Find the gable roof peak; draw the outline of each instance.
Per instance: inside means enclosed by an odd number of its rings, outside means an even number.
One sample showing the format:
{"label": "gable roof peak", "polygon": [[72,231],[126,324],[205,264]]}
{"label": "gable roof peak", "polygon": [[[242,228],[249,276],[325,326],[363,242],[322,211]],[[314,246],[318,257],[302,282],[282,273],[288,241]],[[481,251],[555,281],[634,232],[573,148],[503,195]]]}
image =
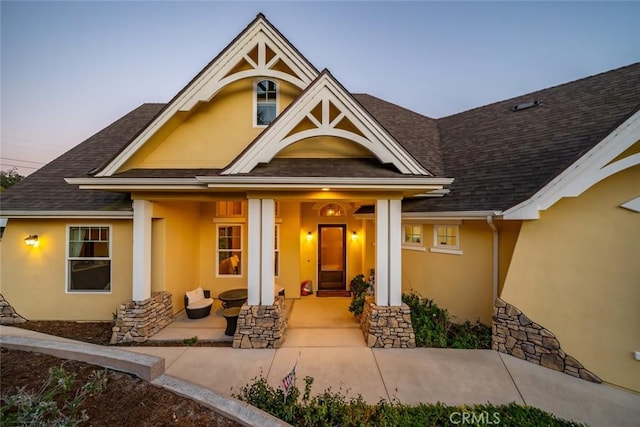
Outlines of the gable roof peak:
{"label": "gable roof peak", "polygon": [[[242,79],[259,77],[270,77],[286,81],[304,91],[318,76],[318,71],[260,12],[251,23],[171,100],[163,111],[146,127],[96,175],[101,176],[110,176],[118,172],[123,165],[157,132],[176,114],[190,111],[199,103],[208,102],[227,86]],[[277,67],[280,62],[284,63],[286,71]],[[250,55],[254,51],[258,51],[257,58]],[[241,63],[247,66],[238,68]],[[267,50],[273,54],[267,55]]]}

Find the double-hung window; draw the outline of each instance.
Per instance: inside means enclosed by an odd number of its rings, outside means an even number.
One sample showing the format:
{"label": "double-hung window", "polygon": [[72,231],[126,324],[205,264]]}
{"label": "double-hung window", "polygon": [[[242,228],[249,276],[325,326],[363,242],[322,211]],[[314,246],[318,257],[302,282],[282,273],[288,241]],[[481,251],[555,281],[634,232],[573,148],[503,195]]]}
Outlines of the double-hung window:
{"label": "double-hung window", "polygon": [[241,277],[243,264],[242,259],[243,224],[217,224],[217,275],[223,277]]}
{"label": "double-hung window", "polygon": [[111,226],[69,226],[67,244],[67,292],[111,292]]}
{"label": "double-hung window", "polygon": [[255,122],[256,126],[267,126],[276,118],[277,112],[277,87],[276,82],[269,80],[261,80],[256,83],[255,91],[256,97],[256,107]]}

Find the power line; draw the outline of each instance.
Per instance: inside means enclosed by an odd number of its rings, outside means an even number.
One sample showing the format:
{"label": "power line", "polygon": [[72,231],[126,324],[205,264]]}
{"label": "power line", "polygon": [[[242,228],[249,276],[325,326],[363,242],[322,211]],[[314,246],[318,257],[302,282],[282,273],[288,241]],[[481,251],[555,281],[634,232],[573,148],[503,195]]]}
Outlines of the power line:
{"label": "power line", "polygon": [[20,168],[31,169],[36,170],[41,168],[37,167],[25,166],[11,164],[3,163],[0,162],[0,165],[4,166],[8,166],[14,168]]}

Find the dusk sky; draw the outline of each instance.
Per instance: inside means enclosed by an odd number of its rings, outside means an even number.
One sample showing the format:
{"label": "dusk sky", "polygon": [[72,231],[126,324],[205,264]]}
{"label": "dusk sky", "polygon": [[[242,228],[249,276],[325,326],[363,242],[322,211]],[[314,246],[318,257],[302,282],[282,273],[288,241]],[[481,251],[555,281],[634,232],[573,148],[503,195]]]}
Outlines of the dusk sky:
{"label": "dusk sky", "polygon": [[26,175],[79,143],[144,102],[167,102],[261,12],[319,70],[326,68],[351,92],[370,94],[434,118],[438,118],[634,63],[640,60],[640,2],[194,2],[1,2],[1,170],[17,166]]}

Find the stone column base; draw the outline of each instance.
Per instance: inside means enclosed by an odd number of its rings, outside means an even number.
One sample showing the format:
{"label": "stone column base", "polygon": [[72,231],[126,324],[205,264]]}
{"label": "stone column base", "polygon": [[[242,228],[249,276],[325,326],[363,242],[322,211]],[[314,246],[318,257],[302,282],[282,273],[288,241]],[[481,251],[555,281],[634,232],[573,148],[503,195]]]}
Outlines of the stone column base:
{"label": "stone column base", "polygon": [[274,305],[262,306],[250,306],[245,303],[242,307],[239,313],[236,332],[235,333],[233,343],[233,348],[240,348],[244,349],[255,348],[280,348],[285,341],[287,326],[285,304],[285,299],[282,295],[275,298]]}
{"label": "stone column base", "polygon": [[568,355],[562,350],[559,342],[552,332],[531,320],[517,308],[497,297],[494,308],[492,331],[492,348],[496,350],[539,365],[590,381],[598,383],[602,382],[600,378],[589,370],[585,369],[583,365],[574,358]]}
{"label": "stone column base", "polygon": [[112,332],[111,344],[134,342],[142,343],[146,341],[174,320],[171,296],[171,293],[165,291],[153,293],[150,299],[139,301],[134,301],[130,300],[119,306],[116,320]]}
{"label": "stone column base", "polygon": [[412,348],[416,347],[415,334],[412,325],[409,306],[403,303],[401,306],[378,306],[373,301],[373,297],[366,297],[363,312],[360,319],[360,325],[367,343],[368,347],[383,348]]}
{"label": "stone column base", "polygon": [[17,313],[15,309],[6,301],[2,294],[0,294],[0,325],[9,325],[26,322],[27,320]]}

